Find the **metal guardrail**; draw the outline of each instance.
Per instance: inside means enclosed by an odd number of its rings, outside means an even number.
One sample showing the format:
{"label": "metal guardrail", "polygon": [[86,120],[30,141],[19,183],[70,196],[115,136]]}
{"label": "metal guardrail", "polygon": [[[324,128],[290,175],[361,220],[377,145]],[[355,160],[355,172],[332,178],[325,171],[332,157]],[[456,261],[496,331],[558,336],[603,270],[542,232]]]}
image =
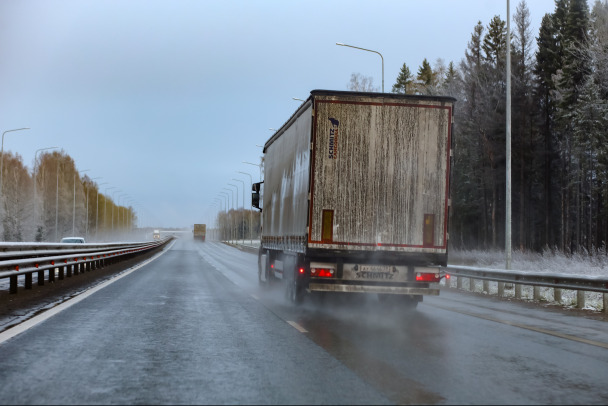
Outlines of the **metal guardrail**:
{"label": "metal guardrail", "polygon": [[46,270],[48,282],[54,282],[56,274],[59,280],[88,271],[101,268],[163,246],[174,238],[168,237],[158,241],[134,243],[82,244],[66,244],[28,243],[24,244],[6,243],[0,244],[0,279],[6,278],[10,279],[9,293],[18,293],[19,276],[24,276],[24,289],[32,289],[33,274],[37,272],[37,281],[39,286],[44,286]]}
{"label": "metal guardrail", "polygon": [[[515,298],[521,298],[521,285],[529,285],[534,287],[534,299],[539,300],[539,287],[554,288],[554,300],[561,303],[562,289],[575,290],[577,294],[577,307],[582,309],[585,305],[585,292],[596,292],[603,293],[603,312],[608,313],[608,276],[579,276],[560,274],[529,272],[514,270],[505,270],[460,266],[448,266],[441,269],[448,275],[457,277],[457,288],[462,289],[462,278],[473,280],[491,281],[498,282],[498,296],[504,296],[505,284],[513,284],[515,288]],[[485,291],[489,290],[484,287]]]}

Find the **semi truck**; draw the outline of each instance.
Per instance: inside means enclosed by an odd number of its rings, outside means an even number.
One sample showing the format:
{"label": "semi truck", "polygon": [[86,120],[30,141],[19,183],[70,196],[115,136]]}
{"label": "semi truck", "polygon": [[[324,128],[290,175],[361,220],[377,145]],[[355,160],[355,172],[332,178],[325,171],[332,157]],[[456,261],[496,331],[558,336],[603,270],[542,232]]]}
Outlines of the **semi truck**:
{"label": "semi truck", "polygon": [[194,224],[193,231],[193,236],[194,240],[196,240],[204,242],[206,237],[206,224]]}
{"label": "semi truck", "polygon": [[161,238],[160,230],[156,229],[153,232],[153,240],[160,240]]}
{"label": "semi truck", "polygon": [[376,294],[381,301],[396,301],[412,308],[427,295],[439,295],[438,283],[444,275],[440,269],[448,263],[448,223],[450,208],[450,176],[454,98],[449,97],[321,90],[313,90],[308,98],[265,144],[263,150],[264,180],[252,185],[252,205],[261,211],[261,240],[258,258],[258,280],[264,287],[282,280],[286,296],[296,304],[310,292],[332,292]]}

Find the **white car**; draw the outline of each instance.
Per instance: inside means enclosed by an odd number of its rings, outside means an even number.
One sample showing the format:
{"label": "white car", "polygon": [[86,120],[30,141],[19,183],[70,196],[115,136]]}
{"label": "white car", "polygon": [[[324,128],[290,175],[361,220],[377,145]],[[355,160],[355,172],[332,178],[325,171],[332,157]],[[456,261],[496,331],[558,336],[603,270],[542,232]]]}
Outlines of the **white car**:
{"label": "white car", "polygon": [[84,244],[85,243],[85,239],[81,237],[64,237],[63,239],[62,237],[61,243],[80,243]]}

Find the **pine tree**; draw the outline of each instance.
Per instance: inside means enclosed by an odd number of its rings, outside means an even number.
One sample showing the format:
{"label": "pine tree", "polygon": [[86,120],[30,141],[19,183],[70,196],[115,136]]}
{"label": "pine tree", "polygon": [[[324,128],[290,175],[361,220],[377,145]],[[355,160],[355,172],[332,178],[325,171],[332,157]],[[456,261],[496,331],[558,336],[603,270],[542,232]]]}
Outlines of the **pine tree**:
{"label": "pine tree", "polygon": [[516,225],[514,236],[519,242],[519,246],[522,250],[535,245],[537,240],[536,230],[539,225],[535,220],[542,217],[533,214],[534,202],[533,188],[542,183],[542,160],[538,160],[538,149],[542,153],[542,143],[540,149],[536,131],[533,128],[532,72],[532,36],[530,28],[530,13],[524,0],[518,4],[514,18],[515,28],[513,34],[512,59],[512,127],[513,167],[513,191],[518,189],[519,193],[513,194],[514,212],[513,220]]}
{"label": "pine tree", "polygon": [[446,72],[445,77],[441,85],[439,90],[441,94],[454,97],[458,99],[462,97],[460,94],[460,77],[459,73],[455,67],[453,62],[450,62],[447,68]]}
{"label": "pine tree", "polygon": [[417,75],[417,79],[423,87],[428,87],[433,85],[434,79],[433,71],[429,62],[425,58],[422,63],[418,70]]}
{"label": "pine tree", "polygon": [[474,28],[463,59],[460,64],[461,77],[459,86],[462,90],[462,107],[455,110],[456,116],[455,120],[459,136],[454,138],[454,160],[453,181],[458,187],[453,189],[452,196],[454,207],[452,219],[456,236],[455,240],[460,247],[472,246],[485,248],[488,244],[488,222],[489,203],[487,196],[487,169],[484,157],[484,146],[482,133],[484,109],[483,91],[480,79],[483,75],[483,61],[481,45],[484,28],[480,20]]}
{"label": "pine tree", "polygon": [[393,85],[392,90],[393,93],[407,94],[413,83],[413,77],[409,69],[405,63],[404,63],[400,70],[400,71],[395,84]]}
{"label": "pine tree", "polygon": [[560,58],[559,33],[554,24],[556,18],[550,14],[546,14],[542,20],[537,42],[537,48],[534,72],[535,81],[534,88],[534,97],[538,106],[537,118],[540,131],[542,135],[544,148],[542,155],[544,161],[543,170],[543,190],[544,244],[553,247],[558,243],[556,239],[557,231],[556,227],[558,223],[554,219],[560,217],[554,213],[554,202],[560,201],[555,191],[558,187],[556,179],[553,175],[553,168],[559,167],[556,161],[556,152],[557,148],[553,134],[556,104],[555,97],[556,86],[553,78],[556,74],[560,65]]}
{"label": "pine tree", "polygon": [[499,16],[494,16],[488,27],[488,32],[484,38],[482,48],[487,62],[497,67],[505,66],[504,64],[506,53],[506,21],[501,20]]}

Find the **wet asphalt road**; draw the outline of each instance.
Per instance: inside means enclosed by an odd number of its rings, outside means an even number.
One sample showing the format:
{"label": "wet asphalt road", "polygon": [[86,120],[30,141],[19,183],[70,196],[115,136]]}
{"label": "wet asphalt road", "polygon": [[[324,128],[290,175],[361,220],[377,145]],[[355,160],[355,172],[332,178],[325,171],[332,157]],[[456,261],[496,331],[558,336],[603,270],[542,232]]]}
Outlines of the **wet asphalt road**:
{"label": "wet asphalt road", "polygon": [[0,344],[0,404],[432,404],[608,404],[608,322],[573,316],[537,307],[443,290],[439,297],[428,297],[415,311],[403,313],[370,297],[330,297],[322,301],[307,300],[297,308],[287,303],[280,288],[260,289],[257,282],[257,257],[218,243],[197,243],[182,238],[161,256],[41,323]]}

